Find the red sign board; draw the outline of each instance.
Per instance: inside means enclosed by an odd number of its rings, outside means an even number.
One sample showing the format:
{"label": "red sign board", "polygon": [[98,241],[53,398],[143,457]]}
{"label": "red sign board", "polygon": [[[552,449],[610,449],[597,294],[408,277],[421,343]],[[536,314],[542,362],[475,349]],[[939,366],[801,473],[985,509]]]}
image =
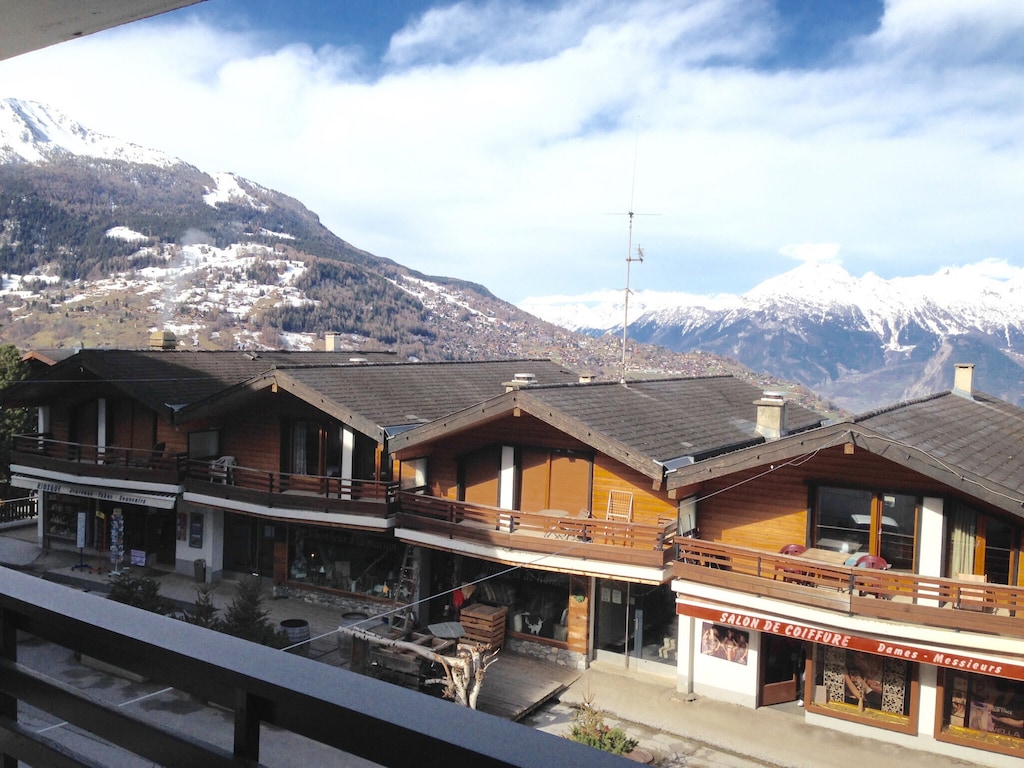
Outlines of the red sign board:
{"label": "red sign board", "polygon": [[1024,666],[1007,662],[986,660],[962,654],[957,654],[854,635],[835,630],[831,630],[772,619],[728,609],[677,603],[677,613],[683,615],[755,631],[766,632],[814,643],[839,647],[962,671],[983,674],[1024,681]]}

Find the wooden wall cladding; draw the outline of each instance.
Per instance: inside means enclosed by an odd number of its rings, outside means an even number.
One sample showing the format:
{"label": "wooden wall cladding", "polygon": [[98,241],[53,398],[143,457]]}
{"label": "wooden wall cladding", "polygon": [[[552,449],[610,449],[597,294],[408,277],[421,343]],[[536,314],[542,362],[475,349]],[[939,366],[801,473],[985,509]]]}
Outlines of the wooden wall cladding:
{"label": "wooden wall cladding", "polygon": [[948,495],[951,489],[943,484],[913,472],[864,450],[855,450],[853,454],[845,453],[841,445],[808,457],[806,461],[781,466],[775,471],[762,467],[733,475],[704,485],[698,493],[698,518],[702,539],[777,551],[787,543],[805,543],[809,522],[810,492],[814,485],[831,485],[864,488],[877,491],[907,492],[917,495]]}
{"label": "wooden wall cladding", "polygon": [[276,472],[281,469],[281,451],[280,419],[274,414],[264,412],[262,418],[234,418],[225,424],[221,433],[221,454],[234,456],[239,466],[261,469]]}
{"label": "wooden wall cladding", "polygon": [[594,462],[592,501],[592,510],[595,517],[602,518],[606,510],[610,490],[625,490],[633,493],[633,519],[637,522],[656,524],[661,521],[675,519],[677,512],[675,500],[669,498],[667,492],[653,490],[651,478],[616,461],[605,455],[597,455]]}

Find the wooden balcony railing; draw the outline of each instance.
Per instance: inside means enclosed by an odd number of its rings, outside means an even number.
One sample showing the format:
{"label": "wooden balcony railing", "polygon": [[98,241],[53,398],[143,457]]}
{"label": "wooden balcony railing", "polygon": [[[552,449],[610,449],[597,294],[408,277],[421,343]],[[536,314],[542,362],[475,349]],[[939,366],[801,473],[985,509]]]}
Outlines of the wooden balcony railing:
{"label": "wooden balcony railing", "polygon": [[14,435],[12,462],[23,458],[26,463],[37,465],[42,462],[73,464],[77,467],[76,474],[83,474],[83,468],[89,466],[101,468],[94,473],[101,476],[120,474],[125,470],[149,470],[179,479],[184,475],[187,454],[166,452],[161,444],[145,449],[111,446],[100,446],[82,443],[55,440],[43,434],[29,435]]}
{"label": "wooden balcony railing", "polygon": [[679,579],[849,614],[952,629],[1024,637],[1024,587],[927,576],[903,571],[869,569],[830,564],[799,556],[786,555],[707,541],[678,537],[676,541],[679,559],[674,566],[675,576]]}
{"label": "wooden balcony railing", "polygon": [[186,489],[220,498],[245,501],[257,504],[300,510],[304,509],[332,512],[356,512],[384,518],[394,510],[398,483],[279,472],[208,460],[188,460]]}
{"label": "wooden balcony railing", "polygon": [[660,567],[671,563],[675,557],[674,541],[677,525],[675,520],[657,524],[613,521],[571,514],[563,511],[526,512],[463,502],[423,494],[414,489],[399,493],[399,527],[441,534],[451,539],[490,543],[509,548],[621,563]]}

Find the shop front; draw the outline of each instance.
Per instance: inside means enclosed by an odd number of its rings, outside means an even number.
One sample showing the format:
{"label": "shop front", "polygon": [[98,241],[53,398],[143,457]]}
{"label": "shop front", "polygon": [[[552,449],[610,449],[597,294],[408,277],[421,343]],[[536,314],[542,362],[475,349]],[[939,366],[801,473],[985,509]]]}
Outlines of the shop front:
{"label": "shop front", "polygon": [[63,483],[47,486],[40,483],[36,489],[40,492],[43,536],[46,545],[93,550],[99,553],[111,553],[111,569],[129,565],[143,566],[164,565],[173,567],[175,563],[175,497],[170,495],[136,493],[106,490]]}
{"label": "shop front", "polygon": [[775,619],[766,615],[680,601],[676,606],[681,620],[680,645],[693,644],[693,665],[680,664],[680,684],[699,693],[755,707],[790,700],[782,691],[794,686],[803,701],[808,721],[842,730],[863,727],[891,732],[891,739],[921,749],[921,738],[933,742],[932,751],[965,754],[940,747],[938,743],[1019,756],[1024,748],[1024,666],[1015,658],[1001,658],[884,637]]}
{"label": "shop front", "polygon": [[650,585],[607,579],[598,579],[596,584],[595,659],[665,675],[674,674],[676,663],[677,618],[675,611],[675,597],[670,584]]}
{"label": "shop front", "polygon": [[[280,523],[270,525],[263,523],[248,539],[250,548],[254,539],[261,543],[259,559],[262,574],[273,576],[275,582],[329,589],[373,598],[392,599],[401,578],[405,545],[390,536],[355,530]],[[244,546],[236,545],[235,549],[244,553]]]}

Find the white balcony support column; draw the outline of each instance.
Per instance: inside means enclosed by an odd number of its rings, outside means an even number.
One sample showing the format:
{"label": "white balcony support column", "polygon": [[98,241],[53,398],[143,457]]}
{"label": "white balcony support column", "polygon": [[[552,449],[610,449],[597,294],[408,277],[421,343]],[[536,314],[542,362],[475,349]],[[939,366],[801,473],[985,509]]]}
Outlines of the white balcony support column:
{"label": "white balcony support column", "polygon": [[[918,548],[918,573],[922,576],[942,577],[942,556],[945,549],[943,539],[944,530],[943,505],[943,499],[934,497],[924,497],[922,504]],[[938,600],[919,599],[918,604],[923,605],[938,606]]]}
{"label": "white balcony support column", "polygon": [[100,453],[102,454],[104,449],[107,445],[108,436],[107,435],[107,412],[108,402],[106,398],[99,398],[97,401],[97,445]]}
{"label": "white balcony support column", "polygon": [[676,688],[679,693],[691,694],[694,690],[694,673],[695,655],[700,636],[696,628],[696,619],[683,615],[678,615],[677,658],[677,679]]}
{"label": "white balcony support column", "polygon": [[938,667],[930,664],[918,664],[918,682],[919,698],[917,732],[919,736],[928,739],[933,738],[936,712],[939,705],[937,697]]}
{"label": "white balcony support column", "polygon": [[[504,509],[514,510],[515,494],[515,479],[516,475],[515,450],[513,446],[502,446],[501,453],[499,476],[499,491],[498,506]],[[499,524],[500,529],[511,531],[513,518],[502,515]]]}
{"label": "white balcony support column", "polygon": [[37,432],[44,435],[50,432],[51,416],[50,406],[39,406],[37,410]]}
{"label": "white balcony support column", "polygon": [[[341,446],[342,452],[341,459],[340,474],[343,481],[351,481],[353,474],[353,460],[355,449],[355,434],[349,427],[342,427],[341,438]],[[345,499],[351,499],[351,494],[348,490],[349,486],[343,486],[346,490],[341,494],[340,498]]]}

